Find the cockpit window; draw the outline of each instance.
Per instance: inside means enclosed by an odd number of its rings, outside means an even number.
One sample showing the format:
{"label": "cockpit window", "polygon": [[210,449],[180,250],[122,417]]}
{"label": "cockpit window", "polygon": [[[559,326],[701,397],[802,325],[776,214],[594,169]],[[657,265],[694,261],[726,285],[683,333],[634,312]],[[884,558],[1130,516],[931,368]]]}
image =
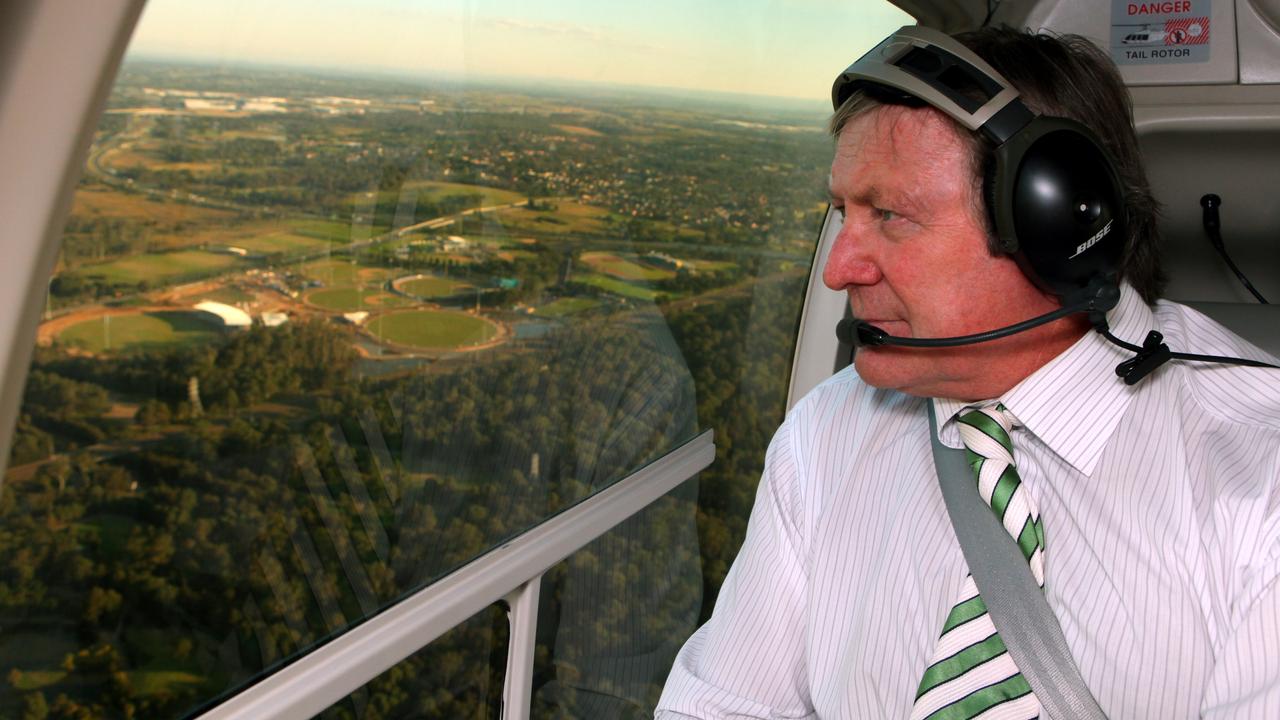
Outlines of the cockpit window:
{"label": "cockpit window", "polygon": [[[831,141],[824,134],[830,79],[885,32],[910,20],[890,6],[780,8],[768,3],[548,4],[390,2],[230,4],[156,0],[148,6],[102,117],[64,232],[0,496],[0,666],[7,669],[0,716],[174,718],[190,713],[270,672],[713,427],[719,449],[716,465],[546,576],[535,697],[547,713],[590,712],[581,698],[609,694],[611,706],[649,710],[681,639],[707,614],[743,535],[769,435],[782,417],[796,329],[824,204]],[[354,696],[328,712],[332,717],[489,717],[500,689],[505,637],[488,613],[408,661],[437,674],[395,669],[376,681],[377,698]],[[609,659],[648,652],[638,665]]]}

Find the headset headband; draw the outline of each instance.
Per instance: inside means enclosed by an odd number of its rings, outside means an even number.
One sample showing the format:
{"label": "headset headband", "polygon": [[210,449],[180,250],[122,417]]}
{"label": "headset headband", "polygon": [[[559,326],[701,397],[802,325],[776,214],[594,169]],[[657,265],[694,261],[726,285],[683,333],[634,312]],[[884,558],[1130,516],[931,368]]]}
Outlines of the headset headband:
{"label": "headset headband", "polygon": [[837,109],[862,85],[871,84],[892,89],[919,99],[945,113],[970,130],[982,133],[999,146],[1036,117],[1020,100],[1018,91],[993,68],[973,52],[946,34],[921,26],[904,26],[855,62],[836,79],[832,89],[833,106]]}

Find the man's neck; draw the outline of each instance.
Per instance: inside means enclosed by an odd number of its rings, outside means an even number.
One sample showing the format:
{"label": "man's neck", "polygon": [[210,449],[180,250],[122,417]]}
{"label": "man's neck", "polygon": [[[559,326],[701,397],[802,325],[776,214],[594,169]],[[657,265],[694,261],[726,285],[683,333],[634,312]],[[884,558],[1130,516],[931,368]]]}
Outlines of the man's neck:
{"label": "man's neck", "polygon": [[1000,397],[1071,347],[1091,330],[1088,320],[1084,315],[1074,315],[1026,332],[988,343],[960,348],[963,352],[957,354],[957,371],[954,377],[941,380],[929,386],[897,388],[905,393],[922,397],[944,397],[970,402]]}

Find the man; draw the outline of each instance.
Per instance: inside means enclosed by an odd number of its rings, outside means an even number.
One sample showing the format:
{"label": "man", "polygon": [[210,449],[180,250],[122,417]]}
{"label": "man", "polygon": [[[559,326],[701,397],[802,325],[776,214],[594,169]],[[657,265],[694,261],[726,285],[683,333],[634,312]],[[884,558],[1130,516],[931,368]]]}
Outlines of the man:
{"label": "man", "polygon": [[[778,718],[1037,717],[1042,711],[989,624],[957,642],[955,613],[976,594],[942,498],[931,454],[926,403],[933,402],[943,445],[970,444],[975,409],[1004,428],[1038,543],[1030,559],[1089,690],[1110,718],[1280,718],[1280,377],[1274,369],[1173,362],[1136,385],[1126,385],[1113,369],[1134,354],[1107,342],[1078,314],[997,341],[951,348],[871,347],[795,406],[773,439],[744,544],[708,622],[686,644],[671,671],[657,718]],[[847,293],[853,314],[896,336],[931,338],[965,335],[1010,325],[1058,308],[1063,300],[1024,273],[1016,259],[999,251],[981,190],[992,147],[936,109],[871,89],[845,101],[833,119],[832,205],[844,215],[824,276],[827,286]],[[1157,300],[1162,282],[1155,246],[1155,207],[1142,172],[1127,92],[1107,57],[1083,40],[988,29],[956,37],[1009,81],[1032,111],[1088,124],[1116,162],[1127,220],[1119,303],[1107,316],[1112,335],[1135,344],[1156,328],[1174,350],[1265,360],[1265,354],[1189,308]],[[946,663],[982,643],[996,647],[973,666],[951,667]],[[961,694],[946,696],[932,680],[942,672]]]}

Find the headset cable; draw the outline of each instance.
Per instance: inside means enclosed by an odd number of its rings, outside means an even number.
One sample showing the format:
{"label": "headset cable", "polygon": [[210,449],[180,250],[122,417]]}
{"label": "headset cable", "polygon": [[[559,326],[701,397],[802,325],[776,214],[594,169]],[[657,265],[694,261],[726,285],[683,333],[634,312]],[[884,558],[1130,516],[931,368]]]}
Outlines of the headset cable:
{"label": "headset cable", "polygon": [[1221,206],[1221,198],[1215,194],[1207,194],[1201,197],[1200,202],[1203,209],[1203,225],[1211,243],[1232,271],[1249,292],[1262,304],[1270,304],[1252,284],[1232,260],[1226,251],[1220,231],[1219,207]]}

